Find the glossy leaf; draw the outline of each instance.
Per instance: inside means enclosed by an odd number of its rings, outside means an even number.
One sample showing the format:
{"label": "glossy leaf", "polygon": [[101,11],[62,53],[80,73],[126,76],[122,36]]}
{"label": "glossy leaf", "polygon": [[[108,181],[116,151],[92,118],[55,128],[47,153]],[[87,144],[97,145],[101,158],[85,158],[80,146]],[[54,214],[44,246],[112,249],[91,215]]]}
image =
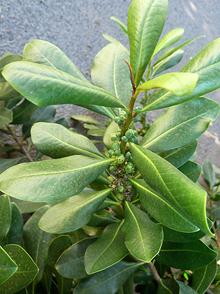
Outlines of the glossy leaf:
{"label": "glossy leaf", "polygon": [[11,208],[10,201],[9,197],[5,195],[1,195],[0,198],[0,235],[0,241],[5,238],[9,231],[11,223]]}
{"label": "glossy leaf", "polygon": [[116,122],[114,121],[112,121],[108,126],[105,131],[104,138],[103,136],[103,141],[106,147],[110,148],[112,144],[113,143],[112,138],[114,136],[118,133],[120,132],[120,128]]}
{"label": "glossy leaf", "polygon": [[17,55],[9,52],[7,52],[2,56],[0,58],[0,71],[2,71],[2,70],[6,65],[15,61],[20,61],[22,60],[22,56],[21,55]]}
{"label": "glossy leaf", "polygon": [[111,294],[115,294],[119,288],[123,285],[130,276],[136,271],[140,264],[136,263],[132,263],[120,262],[119,263],[99,273],[97,273],[86,279],[82,281],[81,282],[75,289],[75,294],[103,294],[103,289],[105,293]]}
{"label": "glossy leaf", "polygon": [[4,249],[0,246],[0,285],[4,283],[6,281],[17,271],[18,267],[16,263]]}
{"label": "glossy leaf", "polygon": [[[152,189],[151,187],[140,181],[136,181],[132,180],[132,185],[136,188],[140,195],[140,199],[142,207],[156,220],[160,223],[169,228],[180,232],[191,233],[196,231],[197,227],[190,222],[187,217],[184,216],[179,206],[175,205],[167,199],[167,198],[157,191]],[[152,205],[148,205],[149,202]]]}
{"label": "glossy leaf", "polygon": [[176,243],[166,242],[164,243],[159,255],[158,255],[157,259],[160,263],[179,269],[194,269],[199,268],[208,264],[212,262],[216,257],[216,252],[208,247],[200,241],[196,241],[189,243]]}
{"label": "glossy leaf", "polygon": [[[200,229],[206,233],[212,235],[207,223],[205,210],[206,204],[206,194],[204,190],[192,182],[172,165],[168,162],[156,154],[139,146],[132,144],[130,148],[133,160],[139,171],[143,176],[146,182],[152,188],[145,188],[138,186],[142,193],[142,204],[144,207],[154,218],[168,227],[175,230],[185,232],[194,232]],[[168,207],[172,216],[168,214]],[[148,205],[149,201],[149,197],[151,205]],[[163,214],[163,223],[161,220]],[[155,189],[155,191],[150,189]]]}
{"label": "glossy leaf", "polygon": [[7,244],[4,248],[5,250],[16,263],[18,267],[17,271],[5,282],[1,285],[1,293],[4,294],[12,294],[17,293],[22,289],[29,285],[34,279],[38,272],[38,268],[32,259],[23,248],[18,245],[12,244],[8,245]]}
{"label": "glossy leaf", "polygon": [[149,103],[144,110],[150,110],[163,108],[182,103],[193,98],[199,97],[216,90],[220,87],[220,55],[218,49],[220,45],[220,38],[211,42],[183,68],[182,72],[195,73],[199,76],[198,82],[195,88],[191,94],[186,95],[179,97],[168,92],[164,93],[165,92],[159,92]]}
{"label": "glossy leaf", "polygon": [[124,244],[124,235],[122,232],[122,228],[123,222],[117,224],[112,224],[106,227],[106,228],[101,236],[98,240],[91,244],[87,249],[85,255],[85,266],[87,274],[93,274],[97,272],[101,271],[112,266],[122,260],[128,253],[128,252]]}
{"label": "glossy leaf", "polygon": [[155,223],[150,220],[147,214],[132,204],[126,202],[125,215],[125,244],[128,249],[130,253],[135,259],[148,263],[158,254],[162,245],[163,239],[163,233],[161,225]]}
{"label": "glossy leaf", "polygon": [[7,235],[7,243],[10,244],[16,244],[21,245],[23,242],[23,219],[22,215],[20,211],[15,203],[11,203],[11,209],[12,213],[11,220],[11,225],[9,231]]}
{"label": "glossy leaf", "polygon": [[71,237],[67,235],[61,235],[52,240],[52,241],[50,244],[48,252],[48,258],[47,262],[50,267],[54,267],[58,259],[65,250],[72,245]]}
{"label": "glossy leaf", "polygon": [[72,232],[82,227],[88,223],[92,216],[92,215],[99,207],[104,201],[109,194],[111,190],[106,188],[105,190],[94,192],[83,192],[79,195],[71,197],[65,201],[57,204],[48,209],[46,213],[42,217],[39,223],[40,228],[45,231],[50,233],[59,234],[63,233]]}
{"label": "glossy leaf", "polygon": [[31,130],[31,136],[33,143],[39,151],[53,158],[57,158],[62,157],[73,155],[83,155],[95,158],[102,158],[102,156],[98,150],[92,142],[88,138],[84,136],[71,131],[64,127],[58,124],[52,123],[46,123],[40,122],[35,124],[34,124]]}
{"label": "glossy leaf", "polygon": [[164,235],[164,240],[176,243],[188,243],[193,242],[200,239],[205,236],[205,233],[201,232],[203,231],[199,231],[192,233],[184,233],[175,231],[170,229],[166,227],[163,227]]}
{"label": "glossy leaf", "polygon": [[194,162],[190,161],[188,161],[188,162],[184,164],[184,165],[179,168],[180,171],[190,179],[194,182],[197,182],[200,176],[201,172],[201,166],[198,164]]}
{"label": "glossy leaf", "polygon": [[10,64],[5,67],[3,71],[3,75],[8,82],[21,94],[31,102],[39,106],[43,106],[59,104],[68,104],[89,105],[100,105],[110,107],[123,107],[123,104],[115,97],[110,93],[100,88],[93,85],[87,81],[76,78],[71,75],[64,72],[45,65],[38,64],[26,61],[19,61]]}
{"label": "glossy leaf", "polygon": [[13,116],[12,111],[6,108],[1,108],[0,106],[0,129],[5,129],[6,126],[12,122]]}
{"label": "glossy leaf", "polygon": [[0,173],[4,171],[10,167],[11,167],[19,163],[23,160],[25,159],[22,157],[18,157],[16,158],[1,158],[0,161]]}
{"label": "glossy leaf", "polygon": [[212,260],[214,261],[212,262],[206,266],[195,270],[193,273],[192,280],[192,288],[197,292],[195,293],[201,294],[205,293],[208,288],[213,281],[216,275],[217,268],[217,264],[216,260]]}
{"label": "glossy leaf", "polygon": [[114,21],[121,29],[125,34],[128,34],[127,27],[123,22],[114,16],[113,15],[110,19]]}
{"label": "glossy leaf", "polygon": [[189,286],[180,281],[177,280],[176,282],[179,286],[179,294],[197,294],[197,292],[196,292]]}
{"label": "glossy leaf", "polygon": [[135,81],[136,85],[138,85],[146,68],[149,61],[154,52],[156,46],[161,34],[166,18],[167,14],[168,2],[167,0],[133,0],[129,8],[128,15],[128,33],[130,44],[130,63],[134,73]]}
{"label": "glossy leaf", "polygon": [[93,65],[91,71],[91,75],[93,83],[98,86],[108,91],[120,100],[126,105],[128,105],[132,94],[132,86],[131,84],[129,68],[127,63],[129,63],[129,54],[126,48],[118,42],[118,43],[114,42],[109,44],[102,49],[96,56],[93,62]]}
{"label": "glossy leaf", "polygon": [[[198,75],[196,74],[189,73],[175,72],[171,72],[173,73],[168,73],[157,77],[142,84],[136,89],[139,91],[146,91],[157,88],[162,88],[167,90],[173,93],[178,96],[181,96],[186,95],[191,93],[195,87],[198,80]],[[142,109],[142,111],[146,111],[147,108],[148,110],[148,106],[147,106]]]}
{"label": "glossy leaf", "polygon": [[11,201],[15,203],[19,209],[22,214],[27,213],[32,213],[39,209],[40,208],[46,204],[44,203],[39,203],[28,201],[24,201],[11,197],[10,196]]}
{"label": "glossy leaf", "polygon": [[0,101],[3,100],[3,101],[7,101],[14,98],[19,98],[20,96],[20,94],[12,88],[9,84],[9,83],[4,80],[2,81],[0,81]]}
{"label": "glossy leaf", "polygon": [[80,192],[90,183],[103,173],[112,160],[98,160],[78,155],[63,158],[30,163],[23,163],[15,166],[0,174],[0,190],[13,197],[22,200],[38,202],[56,203],[68,198]]}
{"label": "glossy leaf", "polygon": [[182,59],[184,55],[184,51],[180,49],[179,49],[171,55],[164,59],[159,63],[153,67],[153,76],[160,74],[160,73],[165,71],[177,65]]}
{"label": "glossy leaf", "polygon": [[47,207],[42,207],[32,215],[30,219],[25,223],[24,230],[24,235],[25,247],[36,263],[39,269],[38,275],[37,276],[35,280],[35,282],[39,281],[42,278],[48,255],[49,246],[53,236],[43,231],[39,228],[38,223],[43,214],[47,211]]}
{"label": "glossy leaf", "polygon": [[184,33],[184,29],[182,28],[177,28],[168,32],[158,43],[155,49],[154,54],[155,55],[159,53],[160,51],[165,49],[169,47],[177,42],[182,38]]}
{"label": "glossy leaf", "polygon": [[87,275],[84,264],[84,258],[85,252],[88,247],[91,243],[91,240],[84,240],[74,244],[65,250],[59,258],[56,263],[55,267],[59,274],[63,277],[71,279],[81,279],[86,277]]}
{"label": "glossy leaf", "polygon": [[203,132],[209,127],[210,123],[216,119],[219,113],[220,109],[219,105],[215,102],[209,99],[205,98],[198,98],[182,104],[178,106],[170,108],[168,111],[163,114],[152,124],[150,128],[147,132],[142,142],[143,147],[151,150],[155,152],[161,152],[185,146],[193,143],[196,139],[200,137]]}
{"label": "glossy leaf", "polygon": [[36,39],[34,39],[25,45],[23,52],[23,57],[28,61],[47,65],[72,75],[77,78],[86,80],[85,79],[85,78],[79,70],[65,54],[63,51],[56,46],[47,41]]}
{"label": "glossy leaf", "polygon": [[192,157],[196,150],[197,144],[197,142],[196,141],[191,144],[192,145],[187,145],[183,147],[181,147],[168,151],[161,153],[160,152],[160,156],[167,160],[169,162],[173,165],[178,168],[183,165]]}
{"label": "glossy leaf", "polygon": [[212,163],[208,161],[205,161],[202,168],[204,178],[206,182],[209,186],[211,188],[213,188],[216,183],[216,175],[214,167]]}

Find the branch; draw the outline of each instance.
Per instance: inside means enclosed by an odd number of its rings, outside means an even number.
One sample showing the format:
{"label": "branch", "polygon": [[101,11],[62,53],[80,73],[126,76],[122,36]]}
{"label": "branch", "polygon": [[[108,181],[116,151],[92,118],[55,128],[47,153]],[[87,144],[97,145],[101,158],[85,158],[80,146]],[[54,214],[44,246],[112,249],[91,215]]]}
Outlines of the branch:
{"label": "branch", "polygon": [[7,126],[8,131],[12,137],[15,142],[16,142],[20,149],[23,154],[27,157],[29,161],[33,161],[33,159],[28,151],[23,144],[18,138],[16,134],[14,133],[13,129],[9,126]]}

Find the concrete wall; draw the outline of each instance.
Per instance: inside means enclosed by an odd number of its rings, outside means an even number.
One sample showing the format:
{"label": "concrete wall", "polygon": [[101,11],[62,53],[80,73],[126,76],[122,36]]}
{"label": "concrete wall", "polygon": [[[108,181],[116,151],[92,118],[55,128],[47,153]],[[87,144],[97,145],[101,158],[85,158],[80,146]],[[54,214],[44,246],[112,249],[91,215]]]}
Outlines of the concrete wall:
{"label": "concrete wall", "polygon": [[[0,0],[0,55],[6,51],[20,52],[27,41],[33,38],[39,38],[47,40],[55,44],[64,50],[69,56],[81,69],[85,74],[89,75],[89,71],[94,55],[104,46],[106,42],[102,37],[103,32],[110,34],[119,38],[126,44],[126,40],[117,28],[109,18],[114,15],[126,22],[126,17],[129,0]],[[174,27],[184,27],[187,37],[194,37],[198,35],[205,35],[201,39],[187,48],[186,56],[190,57],[204,45],[208,41],[220,36],[220,0],[170,0],[170,9],[167,24],[165,30],[166,31]],[[200,160],[207,156],[207,151],[209,151],[209,156],[213,161],[218,160],[220,165],[220,146],[213,144],[213,139],[203,140],[202,147],[199,151]],[[211,130],[220,135],[219,125],[220,121],[218,121]],[[218,93],[212,96],[220,101]]]}

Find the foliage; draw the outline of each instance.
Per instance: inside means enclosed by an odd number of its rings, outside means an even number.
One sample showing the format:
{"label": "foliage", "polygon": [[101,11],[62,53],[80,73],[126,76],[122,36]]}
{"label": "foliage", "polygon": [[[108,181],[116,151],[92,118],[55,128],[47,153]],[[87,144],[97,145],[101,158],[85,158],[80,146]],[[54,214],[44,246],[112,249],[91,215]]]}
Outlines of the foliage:
{"label": "foliage", "polygon": [[[193,40],[182,41],[184,30],[176,27],[161,38],[168,10],[168,0],[132,0],[128,12],[128,27],[117,18],[111,17],[129,38],[130,50],[113,37],[105,35],[108,43],[95,57],[91,71],[91,82],[87,79],[65,54],[53,44],[42,40],[33,40],[26,45],[22,55],[5,54],[0,61],[0,131],[6,136],[1,146],[2,158],[0,162],[0,214],[0,293],[5,294],[43,293],[112,294],[146,293],[205,293],[210,286],[213,293],[218,293],[220,280],[217,256],[220,245],[219,225],[220,171],[208,161],[202,167],[203,182],[200,177],[201,167],[194,160],[198,140],[219,115],[220,107],[216,102],[204,96],[220,87],[220,38],[212,41],[194,57],[179,71],[170,70],[182,60],[184,50]],[[81,106],[104,116],[103,122],[93,117],[73,114],[71,118],[57,119],[55,105],[72,104]],[[81,125],[82,135],[72,128],[74,122]],[[158,109],[162,110],[153,121],[150,111]],[[18,137],[16,130],[19,125],[21,130]],[[13,141],[8,143],[9,136]]]}

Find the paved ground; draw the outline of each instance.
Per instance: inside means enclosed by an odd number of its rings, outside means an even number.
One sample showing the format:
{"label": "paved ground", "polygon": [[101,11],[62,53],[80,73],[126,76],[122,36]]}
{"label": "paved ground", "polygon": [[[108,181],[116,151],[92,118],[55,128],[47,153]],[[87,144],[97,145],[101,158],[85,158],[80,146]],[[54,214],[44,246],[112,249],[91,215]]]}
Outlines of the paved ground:
{"label": "paved ground", "polygon": [[[33,38],[39,38],[48,40],[54,43],[63,49],[82,70],[85,74],[89,75],[89,69],[94,55],[104,46],[105,42],[101,34],[104,32],[111,34],[121,39],[126,44],[125,40],[118,29],[109,19],[111,15],[115,15],[125,21],[129,0],[0,0],[0,55],[6,51],[20,52],[27,41]],[[208,41],[220,36],[220,0],[170,0],[170,11],[166,28],[165,30],[175,27],[185,27],[186,37],[193,37],[199,35],[206,36],[195,43],[188,49],[187,56],[190,57]],[[200,159],[209,156],[213,161],[217,160],[220,165],[220,146],[213,143],[213,139],[209,139],[207,143],[203,138],[202,146],[199,151]],[[214,126],[212,130],[220,135],[220,119]],[[220,101],[220,95],[216,94],[212,97]]]}

